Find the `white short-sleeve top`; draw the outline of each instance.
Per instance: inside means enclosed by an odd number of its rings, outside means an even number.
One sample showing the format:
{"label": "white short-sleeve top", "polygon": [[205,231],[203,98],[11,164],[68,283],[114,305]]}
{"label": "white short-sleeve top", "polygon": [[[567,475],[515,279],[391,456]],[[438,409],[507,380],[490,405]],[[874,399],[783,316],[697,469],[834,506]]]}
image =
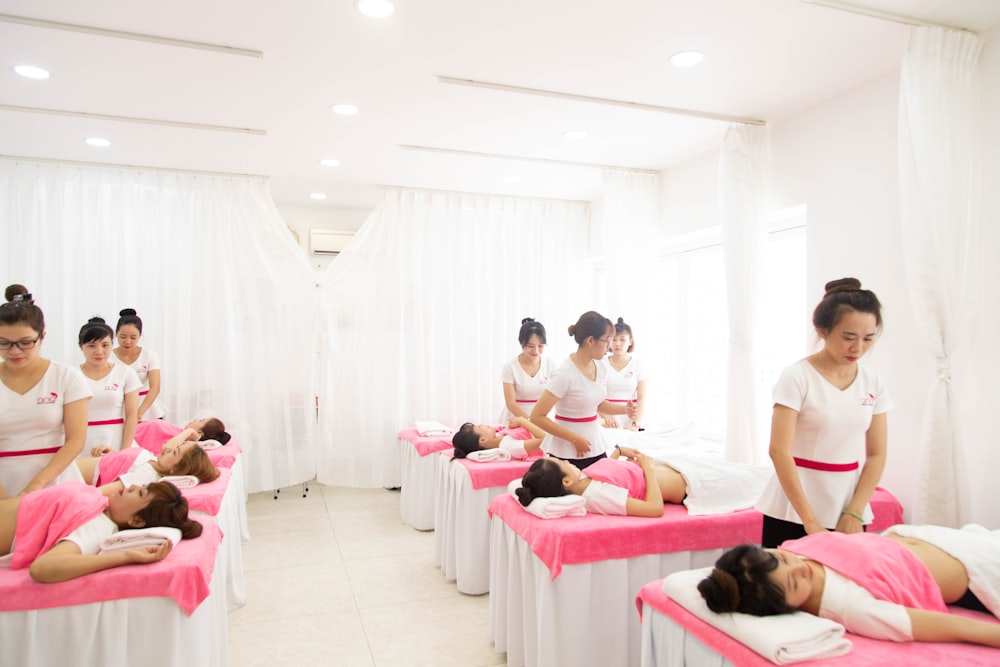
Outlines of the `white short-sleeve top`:
{"label": "white short-sleeve top", "polygon": [[[622,403],[637,398],[638,383],[648,379],[648,373],[643,363],[633,354],[630,360],[620,371],[615,369],[610,362],[610,358],[606,357],[602,362],[606,366],[607,372],[607,401]],[[613,415],[620,426],[624,428],[630,426],[633,421],[626,415]]]}
{"label": "white short-sleeve top", "polygon": [[[135,372],[142,384],[140,392],[140,405],[142,402],[143,398],[149,391],[149,380],[148,375],[149,371],[156,371],[160,370],[160,363],[155,352],[146,347],[142,347],[136,360],[129,365]],[[143,420],[151,420],[161,418],[166,414],[166,410],[159,396],[154,403],[143,415]]]}
{"label": "white short-sleeve top", "polygon": [[[517,356],[505,363],[502,370],[502,382],[506,384],[513,384],[516,402],[530,415],[536,401],[547,387],[553,375],[553,363],[551,359],[543,355],[540,360],[540,366],[534,376],[528,374],[519,363]],[[506,424],[514,415],[504,406],[500,418],[499,424]]]}
{"label": "white short-sleeve top", "polygon": [[565,416],[571,419],[589,418],[597,415],[597,408],[606,398],[606,366],[600,362],[596,363],[597,372],[595,382],[582,375],[571,358],[567,358],[557,367],[547,388],[549,392],[558,398],[553,417],[557,423],[587,439],[591,447],[586,453],[578,454],[570,442],[552,435],[548,435],[542,445],[543,451],[565,459],[587,458],[600,455],[606,451],[602,431],[597,420],[578,422],[558,419]]}
{"label": "white short-sleeve top", "polygon": [[[82,455],[89,456],[90,448],[95,445],[107,445],[117,450],[121,447],[124,413],[124,403],[125,395],[141,389],[142,384],[134,370],[123,363],[116,363],[105,377],[93,380],[84,375],[93,396],[88,405],[88,421],[87,438]],[[116,421],[120,423],[105,423]]]}

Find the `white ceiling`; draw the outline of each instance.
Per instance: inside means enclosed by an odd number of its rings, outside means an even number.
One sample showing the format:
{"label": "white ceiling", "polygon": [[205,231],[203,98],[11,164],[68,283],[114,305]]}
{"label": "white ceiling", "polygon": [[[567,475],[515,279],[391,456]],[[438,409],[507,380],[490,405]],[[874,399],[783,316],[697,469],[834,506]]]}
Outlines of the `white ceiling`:
{"label": "white ceiling", "polygon": [[[173,0],[164,3],[125,0],[0,0],[0,14],[261,51],[255,57],[0,21],[0,155],[268,176],[275,201],[281,207],[371,208],[379,184],[584,200],[600,195],[601,169],[544,160],[660,170],[706,151],[719,142],[726,123],[654,111],[440,83],[441,76],[773,121],[898,68],[903,29],[899,24],[792,0],[395,0],[397,12],[387,20],[360,16],[350,0]],[[982,31],[1000,23],[1000,3],[995,0],[858,0],[854,4]],[[83,113],[260,130],[250,133],[81,117]],[[681,71],[666,64],[670,54],[691,48],[706,52],[703,64]],[[23,79],[9,68],[32,63],[53,72],[45,82]],[[536,159],[532,161],[411,150],[405,145]],[[359,106],[358,116],[334,115],[329,106],[342,101]],[[589,137],[573,144],[560,136],[568,129],[585,129]],[[90,135],[110,139],[110,148],[94,148],[82,143]],[[77,112],[73,115],[10,110],[11,106]],[[326,156],[341,160],[341,167],[325,168],[317,163]],[[314,191],[329,195],[323,203],[308,199]]]}

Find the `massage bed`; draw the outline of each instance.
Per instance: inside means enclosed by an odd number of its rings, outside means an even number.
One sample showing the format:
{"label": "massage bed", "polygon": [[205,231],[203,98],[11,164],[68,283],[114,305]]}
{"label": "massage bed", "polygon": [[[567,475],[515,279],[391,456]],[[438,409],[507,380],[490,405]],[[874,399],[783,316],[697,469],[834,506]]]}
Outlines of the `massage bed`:
{"label": "massage bed", "polygon": [[26,569],[0,568],[0,655],[2,664],[20,667],[51,667],[55,665],[99,665],[103,667],[175,667],[225,667],[228,663],[228,625],[225,586],[227,561],[220,547],[221,532],[212,517],[195,516],[205,529],[199,538],[181,541],[162,562],[145,565],[124,566],[55,584],[33,583]]}
{"label": "massage bed", "polygon": [[434,508],[435,539],[434,543],[435,559],[448,580],[455,580],[459,592],[471,595],[480,595],[489,592],[490,550],[490,521],[488,509],[493,498],[507,491],[507,484],[523,475],[537,457],[522,461],[495,461],[482,463],[465,459],[452,459],[449,453],[444,452],[438,470]]}
{"label": "massage bed", "polygon": [[[712,565],[725,549],[746,542],[759,542],[763,516],[754,509],[715,515],[690,516],[684,506],[666,505],[663,518],[594,515],[545,520],[527,513],[513,496],[502,493],[491,504],[490,580],[489,623],[495,650],[506,653],[509,667],[636,665],[640,663],[640,623],[633,604],[644,584],[674,572]],[[876,531],[902,521],[902,508],[890,493],[878,488],[871,499]]]}
{"label": "massage bed", "polygon": [[435,502],[437,467],[442,461],[438,453],[452,449],[451,435],[440,435],[422,436],[415,428],[400,430],[398,435],[401,447],[401,470],[400,513],[402,522],[418,530],[425,531],[434,529]]}
{"label": "massage bed", "polygon": [[[662,578],[649,583],[640,590],[636,603],[641,613],[641,667],[664,667],[685,665],[703,667],[771,667],[775,664],[728,635],[705,622],[673,600],[664,592]],[[1000,663],[1000,649],[966,644],[917,642],[901,643],[873,639],[846,632],[845,636],[852,644],[849,652],[840,656],[792,663],[804,667],[884,667],[888,665],[906,665],[910,667],[939,667],[943,665],[959,665],[963,667],[994,666]],[[956,613],[996,622],[991,615],[960,609],[952,609]],[[776,622],[781,617],[770,617]]]}

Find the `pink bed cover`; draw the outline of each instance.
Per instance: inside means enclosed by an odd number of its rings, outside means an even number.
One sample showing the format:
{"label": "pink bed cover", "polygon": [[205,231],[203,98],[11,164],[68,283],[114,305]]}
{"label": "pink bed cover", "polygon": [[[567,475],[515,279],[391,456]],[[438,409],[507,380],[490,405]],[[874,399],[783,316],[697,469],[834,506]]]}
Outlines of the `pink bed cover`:
{"label": "pink bed cover", "polygon": [[398,438],[412,443],[420,456],[424,457],[436,452],[453,449],[450,436],[421,436],[415,428],[399,430]]}

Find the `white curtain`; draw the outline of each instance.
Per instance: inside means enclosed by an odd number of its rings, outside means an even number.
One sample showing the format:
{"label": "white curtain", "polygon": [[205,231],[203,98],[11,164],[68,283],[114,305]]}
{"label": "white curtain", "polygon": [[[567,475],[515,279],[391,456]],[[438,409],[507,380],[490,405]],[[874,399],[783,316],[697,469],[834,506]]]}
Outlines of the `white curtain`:
{"label": "white curtain", "polygon": [[729,329],[728,371],[727,375],[725,457],[734,462],[761,464],[766,461],[767,444],[766,440],[769,393],[763,382],[759,347],[757,343],[762,263],[767,231],[763,208],[769,155],[769,140],[766,127],[732,124],[726,132],[720,152],[720,201]]}
{"label": "white curtain", "polygon": [[312,361],[316,290],[310,267],[281,219],[262,180],[101,168],[0,161],[0,212],[3,240],[0,251],[3,284],[23,283],[46,314],[47,334],[42,352],[48,358],[71,365],[84,361],[76,342],[79,328],[91,317],[99,314],[114,328],[121,308],[135,307],[144,324],[142,344],[156,351],[162,363],[162,394],[169,421],[183,423],[196,416],[218,415],[244,448],[248,491],[268,489],[312,479],[315,469]]}
{"label": "white curtain", "polygon": [[913,514],[915,522],[957,526],[969,519],[969,506],[960,413],[957,406],[974,365],[966,347],[973,331],[980,266],[977,255],[981,230],[986,223],[981,214],[978,143],[982,134],[978,117],[977,65],[983,43],[976,34],[939,28],[911,27],[906,29],[901,75],[899,123],[899,146],[902,246],[911,296],[918,325],[937,363],[937,374],[929,390],[920,446],[919,481],[920,495]]}
{"label": "white curtain", "polygon": [[521,351],[516,337],[523,317],[533,317],[546,325],[549,345],[545,354],[559,362],[572,350],[566,328],[583,312],[595,307],[596,281],[593,267],[587,256],[589,204],[402,189],[385,189],[380,204],[345,249],[320,278],[321,346],[319,481],[326,484],[363,487],[399,485],[399,429],[412,427],[416,419],[430,419],[454,426],[466,421],[495,423],[502,406],[501,365]]}

